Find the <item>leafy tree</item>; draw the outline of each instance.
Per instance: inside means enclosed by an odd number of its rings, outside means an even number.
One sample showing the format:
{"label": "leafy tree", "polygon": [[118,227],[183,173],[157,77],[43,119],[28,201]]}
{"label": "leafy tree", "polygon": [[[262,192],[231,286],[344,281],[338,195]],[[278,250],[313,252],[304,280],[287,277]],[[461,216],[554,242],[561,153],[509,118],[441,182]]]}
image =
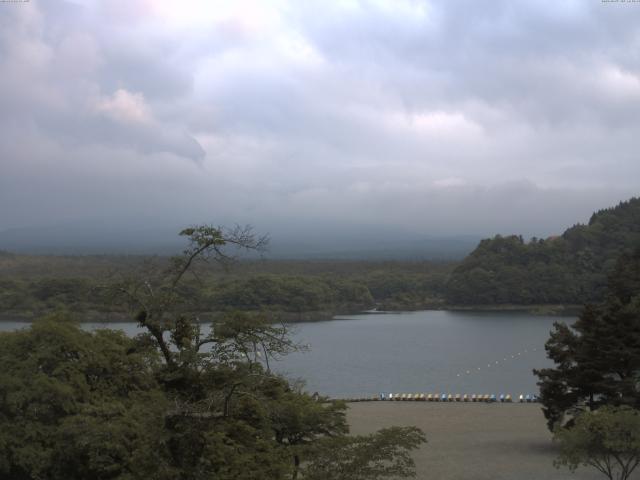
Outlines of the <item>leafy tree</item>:
{"label": "leafy tree", "polygon": [[95,479],[136,478],[173,478],[164,458],[162,418],[168,405],[152,374],[158,360],[156,352],[136,343],[120,332],[105,330],[90,333],[61,318],[50,318],[33,324],[32,329],[0,334],[0,362],[3,366],[0,376],[0,473],[3,478],[22,479]]}
{"label": "leafy tree", "polygon": [[560,446],[560,454],[555,463],[557,467],[566,466],[573,471],[580,465],[593,467],[611,480],[627,480],[640,463],[640,412],[628,407],[603,407],[594,412],[586,412],[579,415],[575,420],[574,425],[569,428],[558,428],[554,435],[554,441]]}
{"label": "leafy tree", "polygon": [[[215,321],[207,332],[200,327],[199,314],[190,301],[191,289],[183,282],[188,274],[197,274],[200,263],[207,260],[226,264],[234,258],[227,248],[262,249],[266,239],[255,236],[249,228],[226,229],[204,226],[183,230],[190,244],[182,255],[163,268],[149,267],[141,274],[124,279],[113,287],[147,332],[132,339],[113,331],[84,332],[76,325],[59,318],[52,322],[36,323],[30,330],[0,334],[0,360],[5,368],[0,376],[0,474],[20,480],[61,479],[159,479],[200,480],[321,478],[359,479],[365,471],[369,478],[386,478],[413,473],[413,463],[408,452],[424,442],[424,435],[416,429],[394,429],[363,437],[348,437],[344,403],[313,397],[270,371],[270,360],[300,348],[289,338],[287,329],[266,315],[233,312]],[[327,453],[336,458],[332,467]]]}
{"label": "leafy tree", "polygon": [[423,433],[416,427],[391,427],[367,436],[351,437],[344,436],[334,439],[323,439],[320,443],[320,448],[316,449],[309,463],[304,469],[304,478],[308,480],[378,480],[391,477],[408,478],[415,477],[414,463],[408,453],[426,441]]}
{"label": "leafy tree", "polygon": [[[348,431],[344,417],[345,405],[340,403],[321,403],[313,399],[270,372],[269,359],[299,349],[289,338],[285,327],[275,325],[265,316],[233,313],[214,323],[208,335],[202,335],[197,316],[185,309],[181,284],[182,278],[203,259],[226,263],[232,258],[225,250],[227,246],[259,250],[264,247],[266,239],[257,237],[248,229],[227,230],[210,227],[197,227],[181,232],[190,242],[182,257],[176,258],[165,274],[155,278],[143,278],[121,285],[118,290],[124,293],[137,313],[139,323],[149,331],[151,339],[162,353],[164,365],[158,378],[177,407],[171,414],[170,433],[172,464],[184,472],[182,478],[198,478],[203,475],[214,475],[218,478],[242,478],[249,469],[259,478],[284,478],[287,474],[296,477],[320,440],[343,438]],[[234,463],[223,457],[220,462],[212,464],[208,454],[218,450],[209,443],[214,438],[226,445],[230,439],[236,452],[245,452],[246,459]],[[397,446],[399,452],[405,452],[405,443]],[[217,437],[210,437],[212,430],[217,432]]]}
{"label": "leafy tree", "polygon": [[604,404],[640,406],[640,393],[638,389],[638,375],[640,371],[640,248],[634,254],[622,256],[619,260],[615,271],[610,278],[609,294],[605,302],[596,306],[587,306],[577,321],[571,327],[557,322],[546,345],[548,357],[555,362],[557,367],[537,370],[544,412],[551,429],[563,421],[566,414],[575,414],[585,409],[593,410]]}

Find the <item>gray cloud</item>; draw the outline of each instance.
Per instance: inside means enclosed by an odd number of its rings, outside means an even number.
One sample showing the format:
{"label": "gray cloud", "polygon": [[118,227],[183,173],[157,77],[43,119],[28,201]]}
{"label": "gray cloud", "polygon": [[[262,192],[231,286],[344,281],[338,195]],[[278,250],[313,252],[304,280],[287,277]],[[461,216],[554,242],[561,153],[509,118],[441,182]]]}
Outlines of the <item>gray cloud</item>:
{"label": "gray cloud", "polygon": [[542,235],[553,233],[639,191],[640,77],[638,5],[591,2],[424,2],[415,0],[231,2],[74,1],[0,5],[0,228],[94,219],[115,225],[239,221],[290,234],[373,227],[419,235],[458,233],[487,234],[518,232]]}

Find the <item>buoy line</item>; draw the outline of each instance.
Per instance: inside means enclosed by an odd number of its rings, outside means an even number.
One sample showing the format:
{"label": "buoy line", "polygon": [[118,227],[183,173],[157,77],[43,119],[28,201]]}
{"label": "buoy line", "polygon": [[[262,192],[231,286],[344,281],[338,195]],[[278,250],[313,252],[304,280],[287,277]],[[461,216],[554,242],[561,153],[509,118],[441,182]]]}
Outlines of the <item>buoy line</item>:
{"label": "buoy line", "polygon": [[[515,360],[527,353],[532,352],[537,352],[539,348],[536,347],[532,348],[528,348],[510,355],[503,357],[502,362],[498,360],[491,361],[488,363],[486,368],[491,368],[508,362],[510,356],[510,359]],[[466,369],[456,374],[456,377],[460,377],[465,375],[469,375],[473,372],[482,371],[483,366],[477,366]]]}

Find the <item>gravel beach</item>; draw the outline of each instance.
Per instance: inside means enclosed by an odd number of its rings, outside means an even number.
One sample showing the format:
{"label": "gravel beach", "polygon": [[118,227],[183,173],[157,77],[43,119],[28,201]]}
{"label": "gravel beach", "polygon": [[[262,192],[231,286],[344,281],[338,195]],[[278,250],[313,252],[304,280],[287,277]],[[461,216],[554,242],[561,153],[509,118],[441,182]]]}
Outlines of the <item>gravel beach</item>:
{"label": "gravel beach", "polygon": [[[568,479],[578,480],[605,479],[602,474],[588,468],[580,468],[573,474],[566,468],[559,470],[552,465],[556,454],[539,404],[432,403],[424,402],[365,402],[349,404],[348,419],[353,434],[363,434],[394,425],[403,426],[415,425],[422,428],[429,442],[414,454],[417,468],[417,480],[553,480]],[[636,471],[633,478],[640,478]]]}

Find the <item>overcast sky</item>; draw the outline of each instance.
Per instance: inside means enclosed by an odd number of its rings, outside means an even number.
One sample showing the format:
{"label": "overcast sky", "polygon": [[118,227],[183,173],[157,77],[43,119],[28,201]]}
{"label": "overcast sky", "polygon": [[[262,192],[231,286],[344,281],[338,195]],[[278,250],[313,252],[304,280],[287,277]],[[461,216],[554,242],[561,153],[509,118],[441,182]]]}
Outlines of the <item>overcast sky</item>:
{"label": "overcast sky", "polygon": [[399,0],[344,1],[84,0],[31,1],[27,3],[0,3],[0,229],[91,221],[118,226],[201,223],[255,223],[262,231],[280,232],[369,228],[424,235],[516,233],[548,235],[589,217],[590,212],[640,193],[640,3],[604,3],[599,0],[554,1],[421,1]]}

